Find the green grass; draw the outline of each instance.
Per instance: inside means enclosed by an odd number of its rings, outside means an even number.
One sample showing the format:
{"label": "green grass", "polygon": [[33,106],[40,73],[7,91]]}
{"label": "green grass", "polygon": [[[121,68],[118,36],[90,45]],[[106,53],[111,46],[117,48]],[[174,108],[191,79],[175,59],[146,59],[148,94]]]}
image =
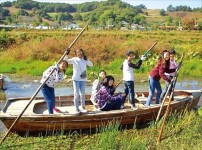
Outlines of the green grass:
{"label": "green grass", "polygon": [[189,112],[185,111],[180,114],[174,114],[168,118],[168,120],[164,128],[160,144],[156,143],[162,121],[161,119],[157,126],[151,123],[150,127],[139,130],[135,128],[127,130],[119,127],[119,123],[115,121],[111,122],[106,126],[100,127],[95,134],[80,134],[77,132],[73,132],[65,134],[62,132],[52,136],[43,136],[39,135],[38,137],[27,136],[23,137],[13,134],[10,134],[1,146],[0,149],[69,149],[82,149],[86,150],[93,149],[98,149],[102,150],[111,149],[127,150],[136,149],[144,150],[151,149],[163,150],[172,149],[192,149],[197,150],[201,149],[202,145],[201,137],[202,133],[201,127],[202,117],[193,111]]}
{"label": "green grass", "polygon": [[[9,60],[5,60],[1,59],[0,62],[1,65],[0,70],[1,73],[7,73],[23,75],[36,76],[41,76],[43,72],[44,71],[51,65],[55,64],[54,63],[53,61],[44,61],[38,60],[32,61],[24,60],[16,62],[10,62]],[[184,60],[180,72],[180,78],[184,78],[186,77],[193,78],[197,78],[201,76],[202,72],[202,64],[201,66],[202,61],[198,59],[193,59],[189,60]],[[93,72],[97,75],[99,71],[103,69],[107,71],[108,75],[109,74],[116,76],[114,77],[120,79],[122,76],[122,72],[120,68],[121,64],[123,63],[124,59],[117,59],[107,64],[100,66],[96,65],[91,68],[90,66],[87,70],[87,72],[89,79],[94,78],[89,74]],[[152,65],[150,66],[147,65],[147,62],[143,62],[143,63],[140,69],[135,69],[134,72],[135,76],[142,75],[146,75],[145,77],[146,79],[149,74],[150,70],[152,69]],[[72,74],[72,66],[70,65],[66,73],[69,76],[73,75]],[[138,60],[133,61],[136,63],[137,61]]]}
{"label": "green grass", "polygon": [[1,73],[5,73],[18,74],[23,74],[33,76],[41,76],[43,72],[44,71],[51,65],[55,64],[54,63],[53,61],[46,61],[36,60],[34,61],[24,60],[16,62],[11,62],[8,60],[0,60],[1,67],[0,70]]}

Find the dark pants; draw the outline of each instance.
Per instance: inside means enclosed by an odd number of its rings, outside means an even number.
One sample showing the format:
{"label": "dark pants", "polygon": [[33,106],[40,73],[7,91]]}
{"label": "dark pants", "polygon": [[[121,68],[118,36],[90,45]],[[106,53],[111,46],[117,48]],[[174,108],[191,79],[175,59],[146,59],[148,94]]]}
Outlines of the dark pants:
{"label": "dark pants", "polygon": [[122,104],[123,101],[120,97],[119,99],[109,102],[100,110],[104,111],[115,110],[119,110]]}
{"label": "dark pants", "polygon": [[53,109],[55,106],[55,95],[54,88],[50,87],[45,84],[42,88],[41,90],[44,96],[45,100],[46,101],[49,114],[53,114]]}
{"label": "dark pants", "polygon": [[126,98],[128,95],[129,93],[129,99],[131,104],[135,104],[134,97],[134,81],[124,81],[125,88],[124,91],[124,93],[127,95],[123,97],[123,102],[125,102]]}

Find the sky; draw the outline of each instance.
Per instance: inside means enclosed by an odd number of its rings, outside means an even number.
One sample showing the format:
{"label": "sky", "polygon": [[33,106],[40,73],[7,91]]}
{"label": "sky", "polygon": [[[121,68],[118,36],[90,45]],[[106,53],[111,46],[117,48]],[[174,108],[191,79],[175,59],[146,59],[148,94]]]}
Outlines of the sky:
{"label": "sky", "polygon": [[[128,3],[134,6],[136,6],[142,4],[146,6],[148,10],[149,9],[164,9],[166,10],[169,5],[172,5],[173,7],[177,6],[184,5],[188,6],[192,8],[202,7],[202,0],[121,0]],[[32,1],[45,2],[59,2],[64,3],[75,4],[87,2],[98,1],[105,1],[103,0],[34,0]],[[9,1],[9,0],[4,0],[0,0],[0,2],[4,2]],[[10,1],[12,1],[14,0],[10,0]]]}

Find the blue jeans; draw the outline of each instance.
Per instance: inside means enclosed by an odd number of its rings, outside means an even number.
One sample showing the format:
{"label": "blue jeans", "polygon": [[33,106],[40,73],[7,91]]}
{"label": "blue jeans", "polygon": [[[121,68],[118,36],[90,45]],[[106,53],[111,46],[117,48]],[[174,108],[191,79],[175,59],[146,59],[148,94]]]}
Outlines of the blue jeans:
{"label": "blue jeans", "polygon": [[74,104],[76,108],[76,111],[80,110],[79,109],[79,102],[78,99],[79,101],[79,96],[80,94],[81,105],[84,109],[85,107],[85,89],[86,81],[75,81],[74,79],[73,83],[74,93]]}
{"label": "blue jeans", "polygon": [[49,114],[53,114],[53,109],[55,106],[55,95],[54,88],[50,87],[45,84],[41,89],[42,92],[44,96],[45,100],[46,101]]}
{"label": "blue jeans", "polygon": [[100,110],[104,111],[115,110],[119,110],[122,104],[123,101],[120,97],[119,99],[109,102],[107,102],[105,106]]}
{"label": "blue jeans", "polygon": [[129,99],[131,104],[135,104],[134,97],[134,81],[124,81],[125,88],[124,91],[124,93],[127,95],[123,97],[123,102],[125,102],[127,96],[129,93]]}
{"label": "blue jeans", "polygon": [[159,101],[162,91],[161,87],[160,82],[159,80],[155,80],[155,79],[149,76],[149,94],[146,104],[146,106],[150,106],[152,99],[154,95],[155,89],[157,90],[156,100],[156,104],[159,104]]}

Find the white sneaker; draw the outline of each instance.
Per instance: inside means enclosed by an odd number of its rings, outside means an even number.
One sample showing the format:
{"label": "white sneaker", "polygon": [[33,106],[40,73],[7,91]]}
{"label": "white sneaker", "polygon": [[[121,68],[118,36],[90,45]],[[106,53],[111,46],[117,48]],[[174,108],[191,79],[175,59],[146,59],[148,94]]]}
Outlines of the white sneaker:
{"label": "white sneaker", "polygon": [[124,109],[124,105],[121,105],[120,109]]}
{"label": "white sneaker", "polygon": [[89,111],[84,108],[86,107],[81,107],[80,111],[83,113],[85,113]]}
{"label": "white sneaker", "polygon": [[76,115],[81,115],[83,113],[79,110],[76,110],[75,116]]}

